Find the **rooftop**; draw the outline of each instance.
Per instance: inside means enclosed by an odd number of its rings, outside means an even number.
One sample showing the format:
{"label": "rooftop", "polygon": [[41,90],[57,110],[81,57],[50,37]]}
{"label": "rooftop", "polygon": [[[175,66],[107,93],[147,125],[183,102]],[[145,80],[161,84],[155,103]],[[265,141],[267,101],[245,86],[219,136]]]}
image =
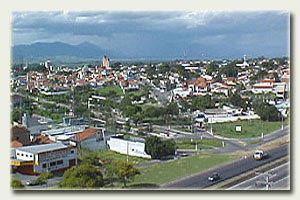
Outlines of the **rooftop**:
{"label": "rooftop", "polygon": [[35,145],[29,146],[16,148],[16,150],[26,151],[27,152],[34,154],[36,153],[40,153],[47,152],[55,150],[68,148],[68,146],[61,143],[52,143],[50,144]]}

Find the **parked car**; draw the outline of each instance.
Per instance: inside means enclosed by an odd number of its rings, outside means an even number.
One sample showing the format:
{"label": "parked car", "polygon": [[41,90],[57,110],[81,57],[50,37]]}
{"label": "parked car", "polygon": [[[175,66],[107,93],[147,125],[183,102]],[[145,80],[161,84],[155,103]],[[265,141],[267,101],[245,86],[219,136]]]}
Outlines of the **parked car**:
{"label": "parked car", "polygon": [[36,185],[34,181],[33,180],[30,180],[26,181],[26,183],[27,186],[32,186]]}
{"label": "parked car", "polygon": [[208,180],[212,182],[213,181],[219,180],[221,178],[218,173],[215,172],[209,176],[208,179]]}

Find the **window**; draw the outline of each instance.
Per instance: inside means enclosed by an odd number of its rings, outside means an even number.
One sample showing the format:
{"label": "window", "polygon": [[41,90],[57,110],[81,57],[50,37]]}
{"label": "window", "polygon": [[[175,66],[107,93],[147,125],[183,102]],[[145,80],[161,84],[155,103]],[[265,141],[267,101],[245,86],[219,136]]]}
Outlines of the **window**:
{"label": "window", "polygon": [[28,154],[26,154],[26,157],[28,157]]}
{"label": "window", "polygon": [[18,152],[17,155],[20,155]]}
{"label": "window", "polygon": [[21,155],[22,156],[24,156],[23,152]]}
{"label": "window", "polygon": [[56,162],[51,162],[50,164],[50,168],[51,167],[56,165]]}
{"label": "window", "polygon": [[71,150],[71,154],[75,153],[74,152],[74,150]]}
{"label": "window", "polygon": [[29,156],[32,157],[32,155]]}
{"label": "window", "polygon": [[42,166],[43,168],[47,168],[45,167],[47,166],[45,162]]}
{"label": "window", "polygon": [[57,160],[57,165],[59,165],[63,164],[63,160],[59,160],[58,162]]}

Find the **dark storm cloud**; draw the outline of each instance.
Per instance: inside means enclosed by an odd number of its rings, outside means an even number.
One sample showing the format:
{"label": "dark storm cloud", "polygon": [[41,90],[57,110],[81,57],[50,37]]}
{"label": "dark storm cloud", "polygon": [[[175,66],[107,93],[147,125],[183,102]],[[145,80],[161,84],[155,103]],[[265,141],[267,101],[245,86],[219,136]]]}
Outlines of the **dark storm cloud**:
{"label": "dark storm cloud", "polygon": [[121,50],[136,54],[138,56],[149,54],[169,54],[167,51],[179,54],[185,49],[196,55],[205,52],[210,54],[223,52],[226,57],[226,51],[233,51],[227,55],[239,53],[241,50],[269,54],[286,54],[288,47],[289,23],[289,13],[280,11],[231,12],[227,11],[153,11],[128,12],[120,11],[78,12],[58,11],[48,12],[12,12],[12,44],[31,43],[39,41],[53,41],[57,40],[68,43],[79,43],[87,41],[110,48],[118,48]]}

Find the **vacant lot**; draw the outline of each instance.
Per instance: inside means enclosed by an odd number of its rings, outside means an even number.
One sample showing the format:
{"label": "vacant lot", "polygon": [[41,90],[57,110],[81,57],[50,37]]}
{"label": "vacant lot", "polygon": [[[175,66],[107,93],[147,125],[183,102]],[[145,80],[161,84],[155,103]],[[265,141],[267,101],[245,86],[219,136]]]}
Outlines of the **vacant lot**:
{"label": "vacant lot", "polygon": [[[212,125],[214,134],[220,135],[224,137],[233,138],[249,138],[261,136],[262,132],[265,135],[274,131],[281,128],[281,122],[271,122],[259,120],[253,120],[251,121],[243,121],[235,122],[221,123],[217,123]],[[237,126],[235,125],[240,125],[242,128],[241,132],[236,132],[235,127]],[[287,125],[289,121],[285,121],[284,124]],[[210,130],[210,125],[207,126],[208,130]]]}
{"label": "vacant lot", "polygon": [[202,139],[204,140],[198,139],[183,139],[179,140],[176,140],[176,145],[178,149],[195,149],[197,144],[198,147],[197,148],[200,149],[209,149],[217,147],[222,147],[222,142],[218,140],[214,140]]}

